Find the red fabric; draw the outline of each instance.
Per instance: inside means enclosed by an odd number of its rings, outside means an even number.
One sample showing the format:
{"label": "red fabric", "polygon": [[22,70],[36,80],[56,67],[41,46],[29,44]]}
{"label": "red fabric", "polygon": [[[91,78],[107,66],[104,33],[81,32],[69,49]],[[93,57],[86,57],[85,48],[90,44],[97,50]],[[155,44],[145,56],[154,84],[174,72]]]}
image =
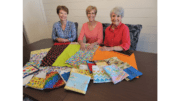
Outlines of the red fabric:
{"label": "red fabric", "polygon": [[114,46],[121,46],[125,52],[127,50],[130,48],[130,37],[129,28],[124,24],[120,22],[120,23],[114,30],[110,27],[113,25],[110,25],[110,26],[106,28],[105,32],[105,36],[104,45],[107,46],[113,47]]}
{"label": "red fabric", "polygon": [[69,42],[61,43],[55,42],[54,45],[67,45],[71,43]]}
{"label": "red fabric", "polygon": [[88,67],[91,72],[92,72],[92,66],[97,64],[92,63],[88,63]]}

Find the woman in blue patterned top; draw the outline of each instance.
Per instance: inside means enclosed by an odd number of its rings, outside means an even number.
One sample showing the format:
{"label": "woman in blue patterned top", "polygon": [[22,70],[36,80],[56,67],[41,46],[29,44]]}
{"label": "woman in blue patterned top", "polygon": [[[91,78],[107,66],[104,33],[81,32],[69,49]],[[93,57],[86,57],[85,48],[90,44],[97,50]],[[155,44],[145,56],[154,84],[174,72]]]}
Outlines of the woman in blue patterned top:
{"label": "woman in blue patterned top", "polygon": [[75,24],[73,22],[69,21],[67,21],[67,15],[69,12],[68,8],[65,6],[58,6],[57,9],[57,13],[60,19],[60,21],[59,21],[55,23],[54,22],[52,33],[52,38],[54,41],[63,42],[71,42],[75,40],[77,36],[76,35],[76,31]]}

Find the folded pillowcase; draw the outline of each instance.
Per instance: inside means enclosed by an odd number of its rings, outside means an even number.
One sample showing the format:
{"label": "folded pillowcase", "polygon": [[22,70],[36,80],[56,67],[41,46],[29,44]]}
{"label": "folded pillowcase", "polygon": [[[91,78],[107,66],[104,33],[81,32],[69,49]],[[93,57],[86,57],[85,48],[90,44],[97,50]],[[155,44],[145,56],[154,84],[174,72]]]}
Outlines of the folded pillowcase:
{"label": "folded pillowcase", "polygon": [[113,65],[113,64],[122,69],[124,69],[129,67],[131,66],[127,63],[122,61],[116,57],[112,57],[104,60],[109,64],[107,65]]}
{"label": "folded pillowcase", "polygon": [[40,90],[43,90],[44,88],[45,83],[46,71],[39,71],[38,73],[34,74],[33,78],[24,86],[29,87]]}
{"label": "folded pillowcase", "polygon": [[94,78],[93,83],[101,83],[112,82],[111,78],[110,77],[105,71],[103,68],[105,66],[99,66],[95,65],[97,66],[92,66],[93,74],[93,80]]}
{"label": "folded pillowcase", "polygon": [[90,73],[89,70],[84,70],[72,68],[70,73],[74,72],[77,73],[90,76],[91,78],[92,80],[93,78],[93,74]]}
{"label": "folded pillowcase", "polygon": [[70,75],[71,68],[69,68],[67,69],[58,71],[58,72],[60,76],[66,84]]}
{"label": "folded pillowcase", "polygon": [[126,79],[127,81],[132,80],[136,77],[139,76],[143,75],[141,74],[143,73],[137,70],[133,67],[132,66],[123,70],[125,71],[125,72],[129,74],[129,75]]}
{"label": "folded pillowcase", "polygon": [[94,61],[87,61],[89,60],[86,61],[88,68],[89,72],[92,73],[92,66],[97,64],[94,63]]}
{"label": "folded pillowcase", "polygon": [[45,84],[44,89],[51,89],[59,87],[64,85],[65,83],[59,75],[58,72],[50,71],[52,72],[47,73],[45,81]]}
{"label": "folded pillowcase", "polygon": [[41,61],[38,61],[34,60],[30,62],[28,62],[26,63],[23,68],[25,68],[29,66],[33,66],[34,67],[39,68]]}
{"label": "folded pillowcase", "polygon": [[114,84],[118,84],[116,83],[120,82],[128,76],[130,76],[124,71],[122,70],[124,69],[121,69],[115,65],[111,65],[107,66],[103,67],[103,68],[106,72],[111,78]]}
{"label": "folded pillowcase", "polygon": [[88,87],[88,83],[89,85],[90,79],[92,77],[85,75],[73,72],[70,74],[70,76],[64,89],[69,90],[71,90],[79,93],[86,94],[87,89]]}
{"label": "folded pillowcase", "polygon": [[27,67],[23,68],[23,78],[24,78],[29,75],[30,75],[39,71],[39,69],[35,67],[31,66],[25,66]]}

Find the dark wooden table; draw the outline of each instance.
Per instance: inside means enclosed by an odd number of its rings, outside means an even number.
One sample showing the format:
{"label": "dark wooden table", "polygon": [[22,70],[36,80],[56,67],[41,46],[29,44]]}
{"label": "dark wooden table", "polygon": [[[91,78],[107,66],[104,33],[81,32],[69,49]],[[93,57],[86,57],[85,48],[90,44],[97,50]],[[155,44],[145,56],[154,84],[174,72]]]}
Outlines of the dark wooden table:
{"label": "dark wooden table", "polygon": [[[27,88],[23,87],[23,94],[33,98],[40,101],[157,101],[157,54],[155,54],[143,52],[134,51],[137,64],[138,68],[143,74],[139,79],[135,79],[131,81],[127,82],[125,80],[115,85],[112,83],[107,83],[95,84],[91,81],[88,87],[87,91],[85,95],[71,91],[68,91],[63,88],[65,87],[63,87],[48,91],[42,91],[31,88]],[[53,43],[52,39],[45,39],[34,43],[27,45],[23,47],[23,65],[25,65],[25,63],[29,61],[31,51],[45,48],[49,48],[52,47]]]}

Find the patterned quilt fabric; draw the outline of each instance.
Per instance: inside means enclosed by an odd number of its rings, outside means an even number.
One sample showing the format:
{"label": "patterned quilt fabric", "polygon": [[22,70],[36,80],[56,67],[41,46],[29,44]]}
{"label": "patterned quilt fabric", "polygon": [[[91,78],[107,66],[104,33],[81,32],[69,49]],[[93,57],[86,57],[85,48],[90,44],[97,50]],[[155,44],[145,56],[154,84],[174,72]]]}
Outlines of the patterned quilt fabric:
{"label": "patterned quilt fabric", "polygon": [[[79,68],[80,64],[86,64],[86,60],[91,60],[92,59],[94,54],[96,50],[99,46],[97,45],[95,45],[92,50],[86,50],[84,51],[80,50],[77,52],[76,53],[76,54],[71,57],[67,60],[66,59],[66,63],[68,63],[74,67],[75,68]],[[89,46],[88,45],[87,43],[85,47]]]}
{"label": "patterned quilt fabric", "polygon": [[32,51],[31,50],[30,60],[28,61],[34,61],[32,60],[41,61],[47,54],[47,52],[51,49],[49,48],[45,48],[47,49],[43,49]]}
{"label": "patterned quilt fabric", "polygon": [[68,44],[64,45],[53,45],[52,47],[47,54],[43,59],[41,63],[41,66],[51,66],[59,55],[61,54],[68,45]]}
{"label": "patterned quilt fabric", "polygon": [[117,83],[122,81],[124,79],[129,76],[125,71],[122,70],[124,69],[121,69],[115,65],[111,65],[103,67],[106,72],[111,78],[114,84],[118,84]]}
{"label": "patterned quilt fabric", "polygon": [[104,60],[110,65],[114,65],[113,64],[122,69],[124,69],[129,67],[131,66],[127,63],[120,60],[116,57],[112,57]]}
{"label": "patterned quilt fabric", "polygon": [[48,73],[47,73],[45,81],[45,84],[44,89],[51,89],[59,87],[65,84],[65,83],[59,75],[58,72],[54,72],[52,71]]}
{"label": "patterned quilt fabric", "polygon": [[40,71],[36,73],[35,73],[33,77],[29,82],[29,83],[26,84],[26,87],[29,87],[41,90],[45,89],[44,88],[46,75],[46,71]]}
{"label": "patterned quilt fabric", "polygon": [[38,68],[39,68],[41,61],[37,61],[33,60],[34,61],[28,62],[26,63],[23,68],[25,68],[31,66]]}
{"label": "patterned quilt fabric", "polygon": [[85,75],[83,75],[78,73],[72,72],[70,75],[70,76],[64,89],[69,90],[70,90],[84,94],[86,94],[87,89],[88,87],[88,83],[89,85],[90,79],[92,77]]}
{"label": "patterned quilt fabric", "polygon": [[92,82],[97,83],[113,82],[112,81],[110,77],[105,71],[103,68],[105,66],[92,66],[93,73],[94,81]]}
{"label": "patterned quilt fabric", "polygon": [[68,69],[62,70],[59,71],[59,74],[66,84],[70,75],[71,68]]}
{"label": "patterned quilt fabric", "polygon": [[89,70],[85,70],[72,68],[71,70],[71,74],[72,72],[81,74],[86,75],[91,77],[92,80],[93,78],[93,74],[90,73]]}
{"label": "patterned quilt fabric", "polygon": [[31,66],[26,66],[28,67],[23,68],[23,78],[25,78],[27,76],[39,71],[39,69],[35,67]]}
{"label": "patterned quilt fabric", "polygon": [[33,77],[27,85],[26,83],[26,86],[31,87],[36,89],[43,90],[45,83],[45,79],[43,78]]}

